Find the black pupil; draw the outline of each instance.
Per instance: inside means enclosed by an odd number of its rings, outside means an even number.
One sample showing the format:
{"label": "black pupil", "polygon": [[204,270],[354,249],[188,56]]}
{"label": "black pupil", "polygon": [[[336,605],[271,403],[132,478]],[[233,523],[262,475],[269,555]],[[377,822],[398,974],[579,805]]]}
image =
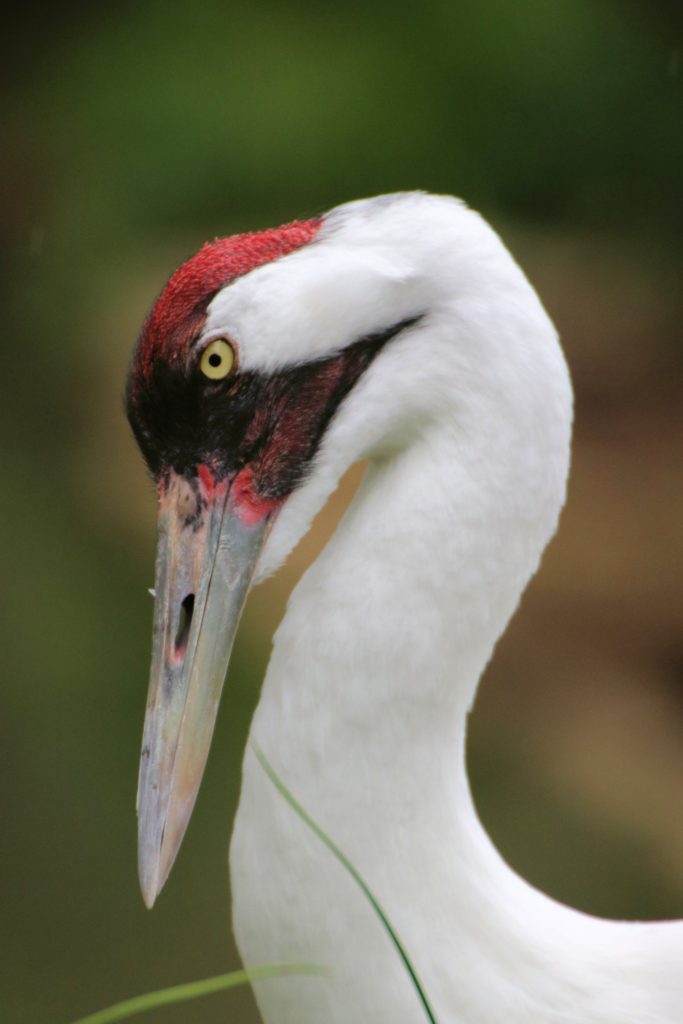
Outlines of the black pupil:
{"label": "black pupil", "polygon": [[220,366],[222,362],[222,356],[217,353],[212,353],[209,357],[208,361],[211,366],[215,368]]}

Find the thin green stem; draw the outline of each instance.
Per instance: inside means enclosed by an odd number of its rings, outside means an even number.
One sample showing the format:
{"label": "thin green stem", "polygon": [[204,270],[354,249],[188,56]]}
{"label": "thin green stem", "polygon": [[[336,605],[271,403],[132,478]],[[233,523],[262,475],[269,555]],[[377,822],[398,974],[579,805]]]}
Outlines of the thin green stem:
{"label": "thin green stem", "polygon": [[153,1009],[202,997],[220,991],[264,979],[289,975],[316,975],[326,973],[324,968],[307,964],[287,964],[283,965],[271,965],[239,970],[205,979],[174,986],[128,999],[77,1020],[72,1024],[112,1024]]}
{"label": "thin green stem", "polygon": [[392,941],[409,975],[430,1024],[437,1024],[437,1020],[422,984],[404,946],[386,913],[362,876],[334,841],[321,829],[287,788],[272,767],[261,750],[254,744],[255,754],[266,774],[277,789],[301,819],[328,848],[356,882],[372,906]]}

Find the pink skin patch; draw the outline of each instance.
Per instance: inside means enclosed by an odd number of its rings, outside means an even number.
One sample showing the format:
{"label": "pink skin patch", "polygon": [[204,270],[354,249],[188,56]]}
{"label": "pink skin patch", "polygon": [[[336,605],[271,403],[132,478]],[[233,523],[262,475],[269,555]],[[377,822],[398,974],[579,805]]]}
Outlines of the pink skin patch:
{"label": "pink skin patch", "polygon": [[206,505],[223,501],[230,486],[229,480],[224,478],[217,481],[214,475],[214,472],[207,464],[199,463],[196,467],[199,484],[199,491],[203,500]]}
{"label": "pink skin patch", "polygon": [[210,301],[223,286],[263,265],[282,257],[311,242],[321,228],[322,218],[314,218],[259,232],[240,234],[207,243],[175,271],[157,300],[144,324],[136,357],[136,370],[146,380],[155,361],[161,358],[172,364],[184,361],[188,347],[201,330]]}
{"label": "pink skin patch", "polygon": [[197,465],[197,472],[202,489],[203,494],[207,501],[211,500],[215,497],[216,486],[215,479],[210,469],[204,464]]}
{"label": "pink skin patch", "polygon": [[236,476],[232,484],[230,496],[236,514],[242,523],[248,526],[253,526],[260,522],[268,515],[277,509],[282,505],[283,499],[268,499],[260,497],[255,490],[252,467],[247,466]]}
{"label": "pink skin patch", "polygon": [[[206,504],[222,499],[225,495],[226,491],[230,490],[230,502],[235,514],[244,525],[251,526],[255,525],[282,505],[284,499],[268,499],[260,497],[257,493],[252,468],[248,466],[241,470],[230,484],[229,480],[223,479],[217,482],[211,469],[206,464],[198,464],[197,469],[197,476],[199,480],[201,495]],[[165,485],[162,477],[159,484],[159,496],[163,497]]]}

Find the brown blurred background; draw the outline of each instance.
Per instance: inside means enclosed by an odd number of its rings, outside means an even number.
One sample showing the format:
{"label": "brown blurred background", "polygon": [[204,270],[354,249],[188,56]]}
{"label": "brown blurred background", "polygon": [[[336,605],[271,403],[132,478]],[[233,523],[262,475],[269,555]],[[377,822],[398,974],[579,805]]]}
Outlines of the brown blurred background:
{"label": "brown blurred background", "polygon": [[[254,594],[241,633],[205,784],[177,867],[154,913],[144,911],[136,881],[134,796],[148,669],[155,524],[154,496],[124,422],[121,397],[128,357],[144,314],[171,270],[207,238],[312,214],[349,198],[414,187],[460,194],[492,220],[524,266],[562,333],[577,392],[576,438],[569,501],[557,536],[487,674],[471,727],[471,774],[481,814],[504,854],[529,879],[561,899],[596,913],[637,918],[683,916],[683,645],[682,518],[683,10],[677,0],[521,1],[287,3],[166,2],[16,10],[2,67],[4,130],[0,224],[3,266],[3,501],[2,676],[0,687],[0,1019],[8,1024],[58,1024],[137,992],[237,967],[230,935],[226,853],[246,730],[276,624],[292,584],[332,528],[354,483],[353,473],[283,573]],[[148,1015],[149,1022],[257,1020],[249,995],[242,992]]]}

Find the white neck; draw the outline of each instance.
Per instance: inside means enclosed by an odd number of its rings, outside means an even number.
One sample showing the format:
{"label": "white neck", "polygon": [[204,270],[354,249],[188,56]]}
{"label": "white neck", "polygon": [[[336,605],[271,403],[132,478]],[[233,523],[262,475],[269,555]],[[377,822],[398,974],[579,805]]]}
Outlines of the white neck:
{"label": "white neck", "polygon": [[390,775],[397,795],[420,794],[436,785],[442,750],[448,750],[450,787],[453,766],[463,761],[465,722],[482,669],[516,605],[524,583],[536,567],[538,543],[511,543],[508,530],[490,520],[511,519],[511,512],[492,495],[486,510],[481,490],[464,467],[453,464],[453,443],[428,436],[410,449],[371,465],[352,505],[330,543],[295,590],[279,632],[253,731],[265,748],[291,761],[291,770],[310,781],[336,748],[340,759],[352,762],[356,752],[373,761],[373,772]]}
{"label": "white neck", "polygon": [[[401,936],[435,1007],[440,1024],[622,1024],[630,1020],[666,1024],[681,1021],[683,933],[669,929],[598,921],[565,908],[532,889],[504,864],[481,827],[472,804],[465,766],[466,720],[484,667],[553,531],[563,499],[569,452],[570,388],[559,350],[543,313],[526,310],[515,339],[515,296],[529,286],[506,265],[504,286],[513,294],[505,330],[497,330],[482,303],[455,307],[428,328],[440,375],[424,391],[439,396],[439,410],[426,410],[414,434],[387,448],[354,452],[372,459],[363,484],[332,540],[298,585],[280,627],[245,757],[243,787],[231,849],[235,933],[245,963],[310,961],[333,967],[333,978],[272,980],[256,986],[259,1006],[267,1024],[417,1024],[425,1018],[397,954],[354,882],[275,790],[252,754],[255,742],[305,809],[339,845],[372,887]],[[315,487],[326,493],[350,462],[346,439],[357,436],[364,411],[371,434],[373,410],[387,407],[388,364],[349,396],[346,418],[331,426]],[[468,324],[477,344],[454,348],[452,323]],[[479,364],[494,361],[500,373],[475,381]],[[404,386],[397,347],[392,382]]]}
{"label": "white neck", "polygon": [[[492,501],[486,512],[472,494],[465,467],[454,470],[453,445],[433,439],[371,468],[353,504],[330,544],[296,589],[277,641],[251,735],[299,800],[353,860],[375,890],[406,943],[443,1022],[473,1024],[506,1018],[506,1022],[565,1021],[622,1022],[633,1017],[640,992],[613,987],[625,949],[642,948],[642,929],[597,922],[560,906],[531,889],[501,861],[480,825],[471,802],[464,761],[465,722],[479,676],[537,558],[538,544],[512,543],[507,531],[492,530],[490,518],[515,514]],[[317,839],[311,836],[275,792],[248,750],[243,792],[232,850],[236,934],[246,963],[303,959],[334,964],[338,983],[289,979],[259,986],[259,1003],[267,1022],[376,1020],[382,1024],[421,1021],[421,1011],[395,953],[368,905]],[[609,986],[602,1008],[594,990],[598,983]],[[677,1021],[673,1016],[652,1016],[652,1021]],[[479,513],[468,522],[467,508],[475,506]]]}

